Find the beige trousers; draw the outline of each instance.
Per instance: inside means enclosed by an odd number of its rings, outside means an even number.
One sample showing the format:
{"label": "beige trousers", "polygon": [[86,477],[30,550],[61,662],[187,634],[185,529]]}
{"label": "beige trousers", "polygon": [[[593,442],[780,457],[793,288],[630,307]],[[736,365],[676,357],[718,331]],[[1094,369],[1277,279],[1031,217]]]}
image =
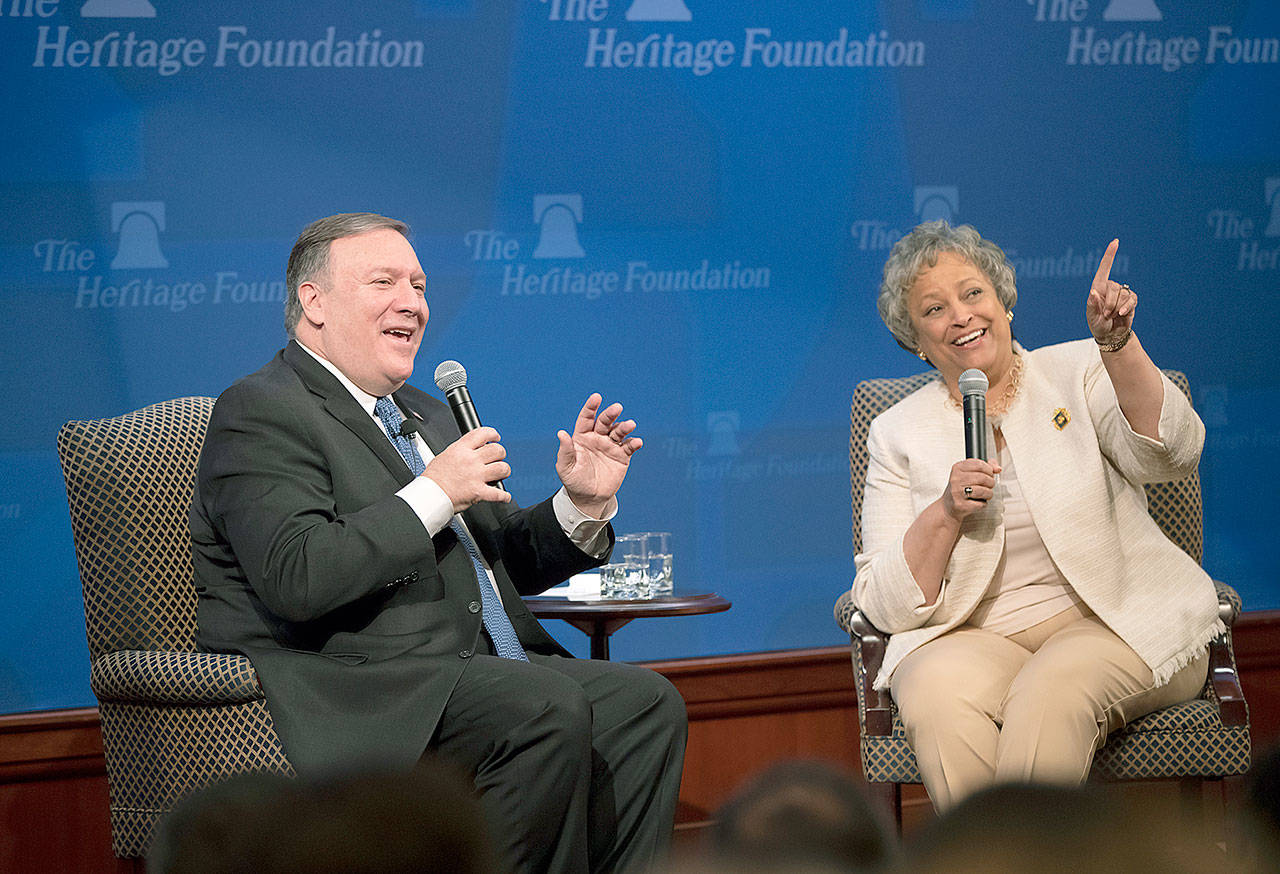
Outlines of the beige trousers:
{"label": "beige trousers", "polygon": [[1024,631],[1007,636],[965,625],[921,646],[901,660],[891,679],[891,688],[928,793],[938,811],[946,809],[973,792],[997,782],[1048,782],[1072,785],[1083,782],[1108,733],[1149,712],[1197,697],[1207,677],[1207,652],[1174,675],[1168,684],[1153,689],[1153,673],[1130,647],[1085,607],[1073,607]]}

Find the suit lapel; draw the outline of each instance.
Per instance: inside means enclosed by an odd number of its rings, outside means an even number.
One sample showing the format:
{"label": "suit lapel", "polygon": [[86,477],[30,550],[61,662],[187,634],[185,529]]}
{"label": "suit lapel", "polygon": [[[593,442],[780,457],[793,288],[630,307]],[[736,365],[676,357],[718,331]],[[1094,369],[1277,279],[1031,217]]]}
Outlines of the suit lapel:
{"label": "suit lapel", "polygon": [[458,438],[457,429],[452,427],[452,420],[438,410],[427,409],[425,413],[411,404],[401,393],[398,392],[392,395],[404,415],[415,419],[419,425],[419,432],[434,455],[439,455],[452,442]]}
{"label": "suit lapel", "polygon": [[382,429],[356,401],[342,384],[307,352],[299,347],[296,341],[291,341],[284,351],[285,361],[295,370],[306,387],[321,399],[324,409],[362,441],[374,454],[403,487],[413,479],[413,475]]}

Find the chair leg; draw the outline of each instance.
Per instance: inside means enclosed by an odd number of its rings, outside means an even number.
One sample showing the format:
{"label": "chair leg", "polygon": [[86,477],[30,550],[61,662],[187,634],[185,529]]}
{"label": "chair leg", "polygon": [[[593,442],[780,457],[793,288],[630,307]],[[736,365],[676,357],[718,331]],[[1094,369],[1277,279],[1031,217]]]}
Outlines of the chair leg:
{"label": "chair leg", "polygon": [[893,823],[896,835],[901,838],[903,831],[901,783],[867,783],[868,793],[876,807]]}
{"label": "chair leg", "polygon": [[[1180,804],[1183,823],[1193,833],[1201,839],[1210,843],[1215,843],[1221,840],[1225,846],[1224,829],[1217,828],[1217,823],[1211,824],[1204,796],[1204,777],[1185,777],[1180,780]],[[1225,806],[1223,825],[1225,829]],[[1209,839],[1212,833],[1213,839]]]}
{"label": "chair leg", "polygon": [[1239,821],[1231,815],[1229,802],[1227,780],[1221,777],[1205,778],[1211,783],[1213,790],[1210,801],[1204,801],[1202,796],[1202,820],[1206,841],[1219,845],[1222,850],[1230,855],[1245,844]]}
{"label": "chair leg", "polygon": [[1199,777],[1184,777],[1179,782],[1182,813],[1188,822],[1194,821],[1199,825],[1203,826],[1204,812],[1203,785],[1203,779]]}

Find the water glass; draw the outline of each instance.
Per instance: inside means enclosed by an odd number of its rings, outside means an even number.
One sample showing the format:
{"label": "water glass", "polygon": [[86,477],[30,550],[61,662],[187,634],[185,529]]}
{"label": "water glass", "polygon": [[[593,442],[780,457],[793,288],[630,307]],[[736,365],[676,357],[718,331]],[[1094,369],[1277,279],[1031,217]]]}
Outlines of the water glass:
{"label": "water glass", "polygon": [[650,532],[645,534],[648,575],[651,597],[669,596],[673,594],[671,535],[667,532]]}
{"label": "water glass", "polygon": [[601,598],[608,600],[642,600],[650,597],[649,575],[646,536],[642,534],[617,535],[611,562],[601,567]]}

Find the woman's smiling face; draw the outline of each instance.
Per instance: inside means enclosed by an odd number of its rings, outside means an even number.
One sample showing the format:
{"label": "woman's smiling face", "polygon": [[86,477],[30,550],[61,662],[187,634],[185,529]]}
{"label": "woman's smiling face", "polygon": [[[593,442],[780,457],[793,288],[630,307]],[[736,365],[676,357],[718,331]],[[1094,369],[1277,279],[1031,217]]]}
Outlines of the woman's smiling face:
{"label": "woman's smiling face", "polygon": [[991,385],[996,385],[1007,373],[1012,363],[1012,341],[1008,318],[992,283],[982,270],[957,253],[945,251],[939,254],[935,265],[919,272],[908,294],[908,311],[915,331],[920,352],[939,370],[949,386],[955,386],[961,372],[976,367],[986,373]]}

